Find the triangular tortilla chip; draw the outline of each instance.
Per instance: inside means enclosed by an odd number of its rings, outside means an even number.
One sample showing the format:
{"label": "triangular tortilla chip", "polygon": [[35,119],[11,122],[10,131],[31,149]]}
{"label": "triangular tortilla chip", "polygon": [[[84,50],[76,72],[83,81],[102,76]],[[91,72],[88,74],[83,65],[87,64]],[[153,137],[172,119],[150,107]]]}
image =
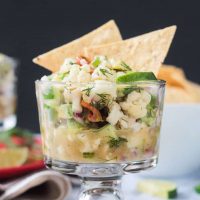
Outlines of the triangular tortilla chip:
{"label": "triangular tortilla chip", "polygon": [[110,43],[122,40],[119,30],[117,26],[114,21],[115,20],[110,20],[110,21],[89,33],[73,41],[62,46],[52,50],[37,57],[33,59],[33,62],[43,67],[48,69],[53,72],[57,71],[60,67],[64,61],[65,58],[70,57],[76,57],[80,55],[84,47],[87,47],[97,45]]}
{"label": "triangular tortilla chip", "polygon": [[187,91],[182,88],[176,87],[167,86],[166,88],[165,95],[165,103],[194,103],[199,101],[195,98],[197,97],[192,96],[190,92]]}
{"label": "triangular tortilla chip", "polygon": [[199,102],[200,104],[200,85],[196,83],[190,82],[192,81],[187,81],[185,87],[186,90],[190,95],[191,96],[197,101],[194,102]]}
{"label": "triangular tortilla chip", "polygon": [[104,55],[119,61],[123,61],[129,65],[133,70],[138,71],[152,71],[157,75],[160,67],[166,56],[173,38],[176,30],[176,26],[170,26],[170,27],[152,32],[136,37],[122,41],[111,44],[97,46],[95,47],[85,48],[83,55],[89,59],[92,60],[95,55]]}

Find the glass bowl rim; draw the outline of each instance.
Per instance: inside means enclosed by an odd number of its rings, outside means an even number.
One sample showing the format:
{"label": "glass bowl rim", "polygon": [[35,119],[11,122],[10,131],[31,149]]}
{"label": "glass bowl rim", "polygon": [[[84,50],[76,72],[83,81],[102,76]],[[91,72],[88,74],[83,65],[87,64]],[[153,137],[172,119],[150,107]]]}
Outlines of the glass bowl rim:
{"label": "glass bowl rim", "polygon": [[[149,80],[141,81],[137,81],[126,83],[118,83],[105,80],[96,80],[99,81],[108,81],[104,83],[103,82],[98,84],[108,84],[108,83],[110,84],[122,86],[135,86],[133,85],[137,86],[141,84],[141,85],[144,84],[156,85],[165,86],[166,82],[167,81],[159,79],[157,80]],[[93,83],[93,85],[97,83],[98,82],[92,81],[94,82],[67,82],[69,83],[63,82],[53,81],[47,80],[49,81],[43,80],[37,80],[36,79],[35,84],[46,84],[44,83],[54,85],[54,84],[57,85],[70,86],[74,84],[77,85],[84,85],[82,86],[90,84],[92,85]]]}

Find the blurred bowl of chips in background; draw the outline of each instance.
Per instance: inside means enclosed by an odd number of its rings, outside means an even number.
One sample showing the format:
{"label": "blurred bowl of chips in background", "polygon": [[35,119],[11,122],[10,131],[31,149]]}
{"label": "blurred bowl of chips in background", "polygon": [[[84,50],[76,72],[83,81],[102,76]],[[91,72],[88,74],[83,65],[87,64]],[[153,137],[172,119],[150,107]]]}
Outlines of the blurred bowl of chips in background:
{"label": "blurred bowl of chips in background", "polygon": [[159,161],[157,167],[151,171],[143,173],[143,175],[158,177],[175,177],[187,175],[191,174],[200,169],[200,161],[199,157],[200,153],[200,147],[199,143],[200,139],[200,85],[199,85],[188,80],[187,79],[183,70],[174,66],[167,65],[163,65],[160,70],[158,76],[161,79],[166,80],[167,84],[166,89],[165,104],[164,108],[162,128],[161,133],[160,152]]}

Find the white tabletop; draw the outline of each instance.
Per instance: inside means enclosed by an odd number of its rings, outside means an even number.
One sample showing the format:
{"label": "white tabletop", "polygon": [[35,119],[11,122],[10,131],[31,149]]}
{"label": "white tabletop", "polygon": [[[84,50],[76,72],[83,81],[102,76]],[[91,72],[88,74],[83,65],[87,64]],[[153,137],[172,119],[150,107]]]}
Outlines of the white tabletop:
{"label": "white tabletop", "polygon": [[[194,186],[198,184],[200,184],[200,171],[197,173],[192,174],[194,175],[190,175],[181,178],[167,179],[176,183],[178,187],[178,198],[175,199],[178,200],[200,200],[200,195],[196,194],[196,192],[194,190]],[[131,174],[124,176],[122,182],[122,189],[124,194],[125,200],[159,200],[159,198],[153,197],[150,196],[145,194],[139,193],[135,190],[135,186],[138,180],[142,179],[146,179],[146,177],[143,177],[142,174]],[[77,197],[78,188],[76,187],[74,187],[71,196],[66,200],[77,200],[76,195]]]}

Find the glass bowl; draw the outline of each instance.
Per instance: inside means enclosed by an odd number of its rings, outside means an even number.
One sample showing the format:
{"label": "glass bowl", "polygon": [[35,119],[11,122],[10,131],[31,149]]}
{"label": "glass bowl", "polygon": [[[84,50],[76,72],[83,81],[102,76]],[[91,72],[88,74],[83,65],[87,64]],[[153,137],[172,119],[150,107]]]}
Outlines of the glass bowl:
{"label": "glass bowl", "polygon": [[156,166],[158,157],[159,140],[164,96],[165,82],[160,80],[156,81],[140,81],[127,84],[118,84],[99,80],[91,83],[63,83],[47,81],[36,81],[36,91],[39,113],[39,118],[42,137],[43,151],[45,159],[45,163],[47,167],[61,172],[67,174],[74,174],[79,176],[82,181],[82,185],[80,194],[78,198],[82,200],[96,199],[100,200],[107,199],[124,199],[120,187],[122,174],[133,173],[148,169]]}

